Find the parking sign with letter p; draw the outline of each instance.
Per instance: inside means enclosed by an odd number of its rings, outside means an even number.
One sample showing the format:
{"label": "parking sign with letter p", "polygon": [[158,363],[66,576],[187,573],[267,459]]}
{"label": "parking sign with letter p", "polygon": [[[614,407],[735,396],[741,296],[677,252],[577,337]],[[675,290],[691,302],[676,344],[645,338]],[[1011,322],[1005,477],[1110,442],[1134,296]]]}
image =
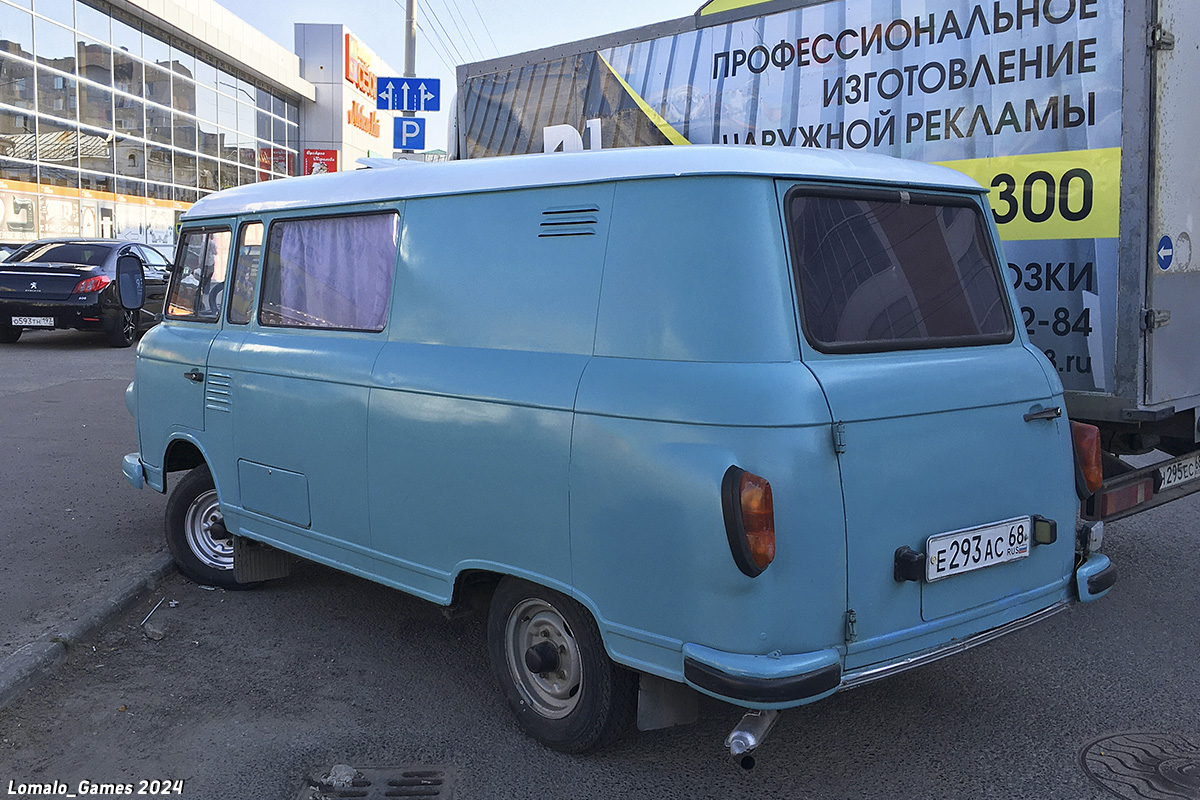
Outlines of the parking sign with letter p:
{"label": "parking sign with letter p", "polygon": [[395,117],[394,122],[394,137],[393,148],[400,150],[423,150],[425,146],[425,119],[416,117]]}

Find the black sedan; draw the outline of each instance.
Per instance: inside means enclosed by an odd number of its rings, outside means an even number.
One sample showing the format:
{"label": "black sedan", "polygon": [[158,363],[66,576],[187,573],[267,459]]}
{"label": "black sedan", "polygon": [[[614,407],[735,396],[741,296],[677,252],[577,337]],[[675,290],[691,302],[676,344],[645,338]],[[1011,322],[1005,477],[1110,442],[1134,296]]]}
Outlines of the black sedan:
{"label": "black sedan", "polygon": [[[137,332],[161,320],[170,264],[162,254],[148,245],[115,240],[74,238],[37,240],[24,246],[0,264],[0,343],[16,343],[25,329],[73,329],[105,332],[109,345],[126,348],[133,342]],[[117,293],[116,266],[118,256],[135,254],[145,266],[145,306],[139,311],[123,310]]]}

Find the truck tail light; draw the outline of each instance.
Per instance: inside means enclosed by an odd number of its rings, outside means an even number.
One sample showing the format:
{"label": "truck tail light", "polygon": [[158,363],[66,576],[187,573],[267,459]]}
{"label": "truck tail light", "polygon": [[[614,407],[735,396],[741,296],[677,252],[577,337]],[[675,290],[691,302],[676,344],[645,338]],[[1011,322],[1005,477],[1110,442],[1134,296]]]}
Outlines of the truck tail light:
{"label": "truck tail light", "polygon": [[1071,421],[1071,428],[1079,474],[1089,496],[1099,490],[1103,483],[1103,473],[1099,429],[1095,426]]}
{"label": "truck tail light", "polygon": [[100,291],[111,283],[112,279],[106,276],[96,276],[81,281],[76,285],[72,292],[74,294],[83,294]]}
{"label": "truck tail light", "polygon": [[726,472],[722,484],[722,505],[727,536],[734,560],[740,570],[749,577],[756,577],[771,563],[775,555],[775,535],[772,494],[770,484],[766,479],[732,465]]}
{"label": "truck tail light", "polygon": [[1149,476],[1141,480],[1116,488],[1108,489],[1098,496],[1099,518],[1105,519],[1131,508],[1140,505],[1153,497],[1154,491],[1154,485],[1153,478]]}

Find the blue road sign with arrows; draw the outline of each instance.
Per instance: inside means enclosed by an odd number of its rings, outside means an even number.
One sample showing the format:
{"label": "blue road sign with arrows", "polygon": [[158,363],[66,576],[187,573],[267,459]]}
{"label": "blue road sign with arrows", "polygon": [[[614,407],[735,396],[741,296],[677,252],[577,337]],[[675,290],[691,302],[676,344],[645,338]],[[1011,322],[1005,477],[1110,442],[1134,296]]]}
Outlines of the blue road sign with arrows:
{"label": "blue road sign with arrows", "polygon": [[378,77],[377,82],[377,110],[431,112],[440,110],[440,79],[423,78]]}

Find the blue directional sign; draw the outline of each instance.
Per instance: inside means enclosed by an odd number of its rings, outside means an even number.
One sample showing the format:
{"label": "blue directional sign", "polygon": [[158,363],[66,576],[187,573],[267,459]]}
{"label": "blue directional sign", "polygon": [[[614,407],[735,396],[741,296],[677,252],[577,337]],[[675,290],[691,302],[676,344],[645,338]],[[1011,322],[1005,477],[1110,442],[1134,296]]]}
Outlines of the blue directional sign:
{"label": "blue directional sign", "polygon": [[377,108],[382,110],[427,112],[440,111],[440,79],[422,78],[378,77],[377,82]]}
{"label": "blue directional sign", "polygon": [[425,150],[425,119],[417,117],[395,117],[394,122],[394,149],[403,150]]}
{"label": "blue directional sign", "polygon": [[1159,241],[1156,249],[1157,261],[1159,268],[1165,271],[1170,268],[1173,258],[1174,253],[1172,240],[1170,236],[1164,235]]}

